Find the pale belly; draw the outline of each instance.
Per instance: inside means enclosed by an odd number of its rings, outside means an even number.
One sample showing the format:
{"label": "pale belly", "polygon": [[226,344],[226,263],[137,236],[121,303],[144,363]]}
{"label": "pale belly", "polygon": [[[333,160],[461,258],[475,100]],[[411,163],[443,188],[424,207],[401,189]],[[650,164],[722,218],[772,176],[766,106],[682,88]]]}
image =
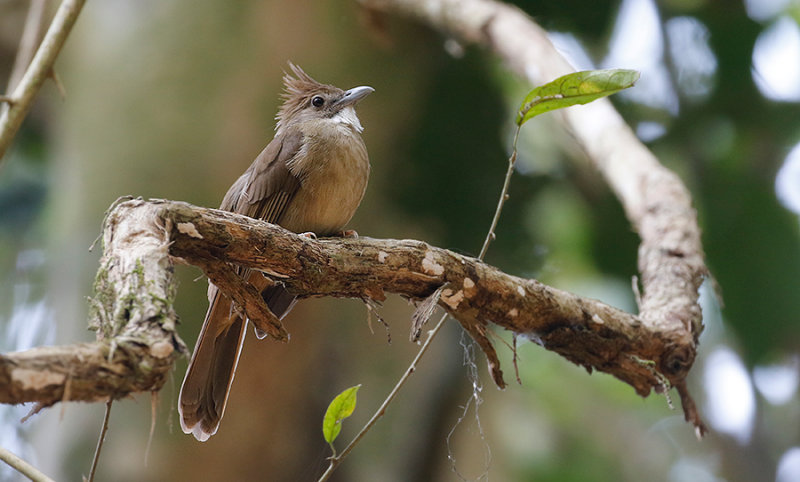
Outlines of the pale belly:
{"label": "pale belly", "polygon": [[333,145],[326,143],[323,150],[321,145],[312,145],[309,149],[306,158],[315,160],[314,165],[304,165],[301,186],[282,217],[280,224],[287,229],[296,232],[312,232],[321,236],[334,234],[342,230],[355,213],[365,193],[370,169],[366,149],[360,138]]}

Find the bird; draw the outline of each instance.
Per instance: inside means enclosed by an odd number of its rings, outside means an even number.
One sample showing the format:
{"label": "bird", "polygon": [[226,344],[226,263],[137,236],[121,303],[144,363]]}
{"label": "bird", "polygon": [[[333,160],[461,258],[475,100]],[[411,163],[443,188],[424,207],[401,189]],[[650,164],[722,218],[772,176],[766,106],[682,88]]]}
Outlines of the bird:
{"label": "bird", "polygon": [[[279,225],[288,230],[311,237],[337,235],[351,219],[365,194],[370,171],[370,164],[366,147],[361,135],[363,128],[356,114],[355,105],[375,90],[370,86],[361,86],[346,90],[316,81],[298,66],[289,61],[289,72],[284,72],[282,102],[277,114],[274,136],[249,167],[233,184],[224,197],[219,209],[245,215]],[[200,441],[206,441],[217,432],[224,413],[244,339],[248,319],[210,280],[208,293],[209,307],[181,387],[178,406],[182,430]],[[256,287],[272,312],[281,320],[295,304],[295,297],[280,284],[269,283],[261,272],[238,267],[237,273]],[[256,330],[257,338],[264,338],[267,334]]]}

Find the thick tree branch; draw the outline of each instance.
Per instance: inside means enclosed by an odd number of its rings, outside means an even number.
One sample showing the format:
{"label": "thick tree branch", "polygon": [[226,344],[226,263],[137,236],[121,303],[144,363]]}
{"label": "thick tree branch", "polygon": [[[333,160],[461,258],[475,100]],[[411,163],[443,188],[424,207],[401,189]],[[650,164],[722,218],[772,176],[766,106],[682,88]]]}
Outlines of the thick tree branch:
{"label": "thick tree branch", "polygon": [[112,346],[101,342],[35,348],[21,352],[10,353],[0,356],[0,403],[16,404],[36,401],[40,409],[62,401],[82,401],[89,402],[104,401],[110,398],[122,398],[134,393],[159,390],[163,384],[176,359],[173,345],[159,341],[149,346],[144,343],[118,343],[111,358]]}
{"label": "thick tree branch", "polygon": [[[97,342],[53,347],[41,347],[0,356],[0,403],[37,402],[37,409],[63,401],[104,401],[110,398],[122,398],[136,392],[156,391],[161,388],[179,355],[187,350],[174,331],[177,317],[172,307],[176,287],[173,278],[173,265],[168,253],[168,231],[162,226],[164,221],[144,211],[123,210],[113,206],[106,220],[103,234],[104,252],[95,282],[95,293],[91,301],[91,327],[97,331]],[[121,213],[128,217],[121,220]]]}
{"label": "thick tree branch", "polygon": [[[686,416],[701,432],[705,430],[685,387],[685,376],[694,361],[698,339],[702,329],[701,311],[698,302],[698,289],[707,274],[696,216],[688,191],[676,175],[661,165],[653,154],[640,142],[607,100],[601,100],[582,107],[565,109],[558,113],[562,121],[618,196],[629,218],[642,240],[639,250],[639,265],[642,287],[639,319],[669,347],[667,356],[646,359],[657,362],[654,368],[679,389]],[[462,42],[481,45],[505,61],[509,67],[535,85],[547,82],[574,70],[552,45],[545,32],[528,16],[518,8],[491,0],[360,0],[361,4],[374,11],[396,13],[414,18]]]}
{"label": "thick tree branch", "polygon": [[[472,334],[481,339],[490,322],[526,337],[586,368],[608,372],[629,383],[643,396],[661,384],[644,360],[655,361],[657,366],[672,358],[677,347],[671,345],[661,334],[632,315],[595,300],[587,299],[529,280],[509,275],[476,259],[413,240],[341,239],[307,240],[265,223],[255,223],[247,218],[219,211],[194,208],[183,204],[164,202],[160,216],[171,220],[181,229],[173,228],[171,253],[190,262],[196,258],[221,260],[265,271],[280,277],[288,288],[300,296],[332,296],[383,300],[385,292],[397,293],[419,301],[443,286],[439,303]],[[503,385],[498,366],[493,371],[496,383]],[[181,230],[193,236],[179,235]]]}
{"label": "thick tree branch", "polygon": [[[37,349],[0,357],[0,402],[10,403],[37,401],[46,406],[61,400],[97,400],[122,397],[138,391],[159,389],[176,355],[184,349],[174,330],[172,263],[177,257],[211,272],[230,263],[265,272],[301,297],[328,296],[383,300],[387,291],[420,301],[442,287],[439,303],[475,337],[489,354],[494,352],[484,334],[491,322],[528,338],[582,366],[610,373],[634,387],[641,396],[664,383],[651,366],[661,366],[684,348],[634,316],[594,300],[583,298],[533,281],[512,276],[472,258],[414,240],[342,239],[310,240],[270,224],[228,212],[192,206],[182,202],[127,200],[112,207],[104,227],[104,251],[93,300],[93,325],[98,331],[98,343]],[[221,290],[241,303],[256,303],[257,292],[239,288],[224,276],[215,276]],[[490,368],[497,384],[504,384],[498,362],[490,356]]]}

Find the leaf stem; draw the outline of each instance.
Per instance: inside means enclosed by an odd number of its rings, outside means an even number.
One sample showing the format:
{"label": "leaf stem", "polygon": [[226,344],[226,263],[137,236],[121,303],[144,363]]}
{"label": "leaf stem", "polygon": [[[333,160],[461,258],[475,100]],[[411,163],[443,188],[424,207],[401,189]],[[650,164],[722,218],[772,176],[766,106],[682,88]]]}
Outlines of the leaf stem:
{"label": "leaf stem", "polygon": [[488,232],[480,252],[478,259],[482,261],[487,253],[489,245],[496,237],[495,231],[504,205],[508,197],[508,191],[517,156],[517,143],[521,126],[517,125],[515,133],[513,143],[512,153],[509,158],[507,170],[500,196],[499,197],[497,207]]}

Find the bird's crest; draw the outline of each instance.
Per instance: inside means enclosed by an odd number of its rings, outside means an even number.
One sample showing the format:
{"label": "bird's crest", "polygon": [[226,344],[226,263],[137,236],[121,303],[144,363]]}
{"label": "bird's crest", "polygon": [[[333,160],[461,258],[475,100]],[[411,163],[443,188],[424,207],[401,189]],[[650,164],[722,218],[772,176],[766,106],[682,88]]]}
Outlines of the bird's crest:
{"label": "bird's crest", "polygon": [[312,94],[337,92],[341,94],[342,90],[334,86],[321,83],[312,78],[294,63],[289,62],[291,73],[284,72],[283,80],[284,86],[284,91],[281,96],[284,101],[279,110],[276,116],[277,123],[276,130],[280,129],[290,118],[302,110],[307,104]]}

